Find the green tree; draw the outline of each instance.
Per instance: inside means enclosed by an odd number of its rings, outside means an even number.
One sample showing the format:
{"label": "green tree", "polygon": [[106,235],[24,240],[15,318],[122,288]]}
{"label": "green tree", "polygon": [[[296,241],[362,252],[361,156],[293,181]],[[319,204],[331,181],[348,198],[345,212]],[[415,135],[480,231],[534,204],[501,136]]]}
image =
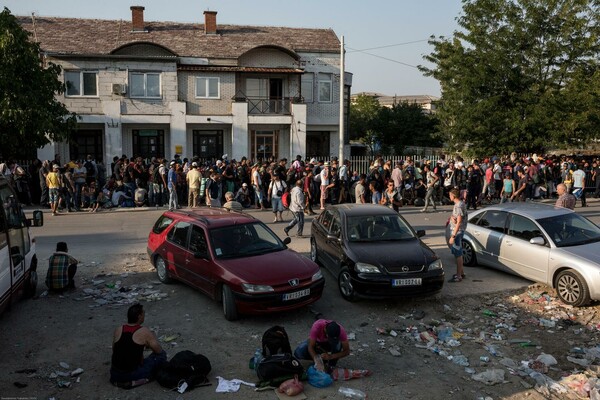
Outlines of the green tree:
{"label": "green tree", "polygon": [[27,150],[39,148],[52,141],[61,141],[67,139],[71,130],[76,126],[77,115],[68,111],[64,104],[58,101],[55,96],[64,93],[65,85],[58,78],[62,69],[57,65],[50,63],[43,67],[39,45],[30,41],[29,33],[23,29],[8,9],[4,8],[0,16],[0,155],[5,158],[22,154]]}
{"label": "green tree", "polygon": [[367,136],[367,131],[378,131],[380,126],[380,113],[382,108],[375,97],[360,94],[351,104],[350,109],[349,122],[350,140],[359,140]]}
{"label": "green tree", "polygon": [[598,60],[600,53],[599,30],[600,1],[596,0],[463,0],[463,14],[457,19],[460,29],[451,38],[433,37],[430,41],[435,50],[424,58],[433,64],[433,68],[421,67],[423,73],[440,80],[442,95],[438,110],[439,128],[447,143],[459,151],[468,146],[472,153],[506,153],[512,151],[542,151],[549,146],[589,140],[599,132],[598,85]]}
{"label": "green tree", "polygon": [[421,106],[415,103],[402,102],[397,104],[390,108],[383,108],[381,111],[382,128],[383,136],[382,140],[388,146],[393,149],[396,154],[402,154],[406,146],[438,147],[442,145],[440,138],[436,136],[437,126],[437,119],[435,115],[431,114],[425,114]]}

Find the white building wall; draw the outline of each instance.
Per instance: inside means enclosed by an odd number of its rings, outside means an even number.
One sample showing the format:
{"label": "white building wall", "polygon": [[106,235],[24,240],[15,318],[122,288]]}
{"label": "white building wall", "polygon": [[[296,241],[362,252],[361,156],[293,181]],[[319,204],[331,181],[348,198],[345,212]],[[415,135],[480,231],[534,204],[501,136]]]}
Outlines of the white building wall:
{"label": "white building wall", "polygon": [[[301,59],[301,63],[306,72],[314,73],[313,101],[307,104],[307,125],[339,125],[339,103],[340,99],[339,92],[339,71],[340,61],[339,54],[335,53],[300,53]],[[331,103],[320,103],[318,100],[318,87],[319,73],[325,73],[332,74],[332,88],[333,94]]]}

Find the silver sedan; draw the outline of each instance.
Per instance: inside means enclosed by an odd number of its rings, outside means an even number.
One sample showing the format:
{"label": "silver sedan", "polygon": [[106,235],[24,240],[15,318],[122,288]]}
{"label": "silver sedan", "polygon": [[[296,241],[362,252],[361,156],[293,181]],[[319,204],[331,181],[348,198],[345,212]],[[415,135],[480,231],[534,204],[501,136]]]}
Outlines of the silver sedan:
{"label": "silver sedan", "polygon": [[485,265],[518,275],[531,280],[546,284],[556,289],[558,297],[565,303],[576,306],[586,305],[591,300],[600,300],[600,228],[587,219],[571,210],[542,204],[522,203],[508,203],[479,210],[469,215],[468,224],[463,241],[465,266]]}

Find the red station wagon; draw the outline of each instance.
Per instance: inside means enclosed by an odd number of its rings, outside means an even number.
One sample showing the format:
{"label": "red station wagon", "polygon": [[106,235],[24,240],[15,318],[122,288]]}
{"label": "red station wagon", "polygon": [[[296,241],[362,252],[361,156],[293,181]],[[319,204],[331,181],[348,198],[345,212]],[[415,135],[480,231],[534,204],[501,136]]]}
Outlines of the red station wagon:
{"label": "red station wagon", "polygon": [[258,314],[295,309],[313,303],[321,297],[324,286],[324,279],[317,264],[288,248],[289,238],[282,241],[261,221],[248,214],[208,208],[196,211],[180,211],[166,212],[158,219],[149,235],[147,252],[161,282],[168,283],[173,279],[179,280],[203,292],[215,300],[222,302],[224,315],[227,320],[236,320],[239,314]]}

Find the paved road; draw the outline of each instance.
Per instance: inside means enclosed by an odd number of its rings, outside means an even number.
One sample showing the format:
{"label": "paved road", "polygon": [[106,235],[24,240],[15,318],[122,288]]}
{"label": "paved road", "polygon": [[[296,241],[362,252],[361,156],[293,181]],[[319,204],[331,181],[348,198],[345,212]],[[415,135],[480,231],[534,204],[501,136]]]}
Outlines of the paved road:
{"label": "paved road", "polygon": [[[92,214],[86,212],[66,214],[53,217],[48,213],[45,214],[45,225],[40,228],[34,228],[33,232],[37,239],[37,249],[39,260],[46,260],[54,249],[56,242],[66,240],[73,255],[82,261],[88,263],[106,255],[145,253],[148,232],[163,210],[147,209],[135,209],[103,212]],[[459,284],[446,284],[442,292],[442,296],[459,296],[516,289],[532,283],[526,280],[487,268],[476,267],[466,269],[467,279]],[[426,236],[422,239],[441,256],[448,277],[455,271],[454,260],[445,244],[443,228],[451,210],[450,206],[443,206],[438,213],[421,214],[418,208],[406,207],[400,213],[417,229],[426,229]],[[282,223],[272,224],[273,214],[269,212],[261,212],[253,210],[249,212],[269,225],[280,237],[284,237],[283,228],[287,225]],[[600,225],[600,201],[591,198],[588,208],[576,210],[596,223]],[[291,248],[308,256],[310,242],[308,238],[292,238]],[[305,225],[305,234],[309,234],[311,218],[307,218]],[[284,219],[289,220],[292,214],[284,213]]]}

